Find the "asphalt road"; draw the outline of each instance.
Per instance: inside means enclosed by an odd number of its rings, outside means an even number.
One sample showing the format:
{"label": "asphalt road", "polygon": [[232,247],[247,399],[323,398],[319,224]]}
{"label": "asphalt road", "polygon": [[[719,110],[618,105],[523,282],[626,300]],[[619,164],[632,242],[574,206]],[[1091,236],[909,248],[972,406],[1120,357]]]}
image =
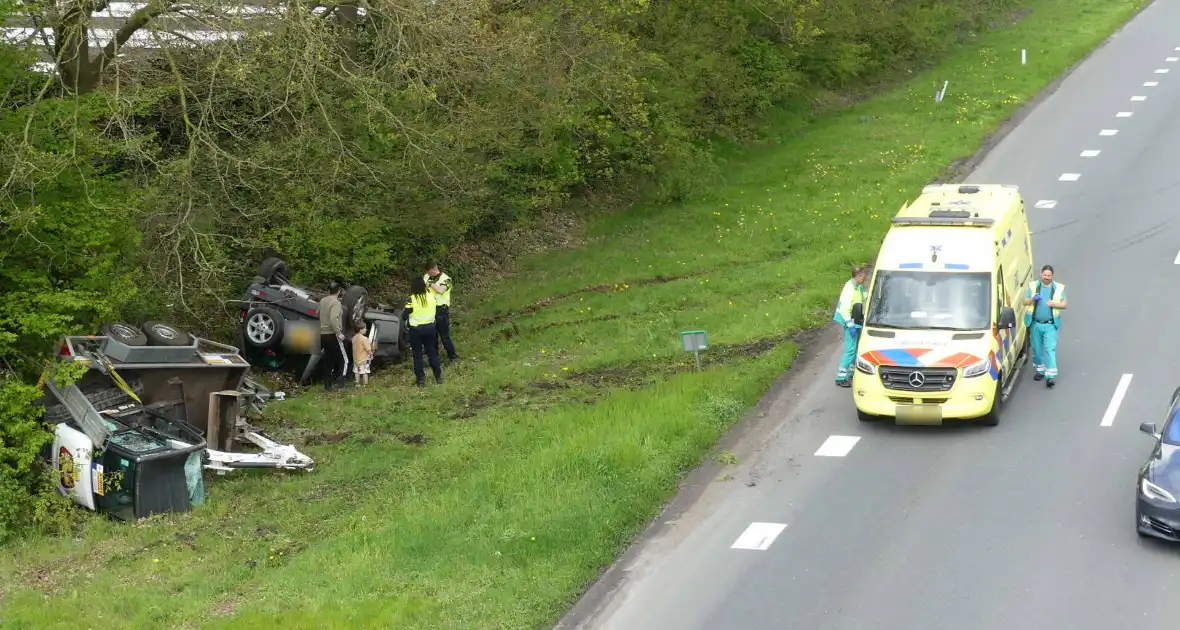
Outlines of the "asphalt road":
{"label": "asphalt road", "polygon": [[[1151,438],[1137,431],[1140,421],[1162,422],[1170,394],[1180,383],[1180,346],[1171,326],[1180,302],[1180,0],[1158,0],[1072,74],[988,155],[968,181],[1019,184],[1030,209],[1036,265],[1053,264],[1070,297],[1059,349],[1061,376],[1053,391],[1031,380],[1031,365],[1014,393],[1001,426],[911,427],[859,423],[848,391],[832,385],[836,359],[830,351],[800,378],[812,379],[782,395],[792,411],[772,420],[777,428],[735,481],[710,483],[696,502],[625,560],[621,581],[608,593],[592,593],[561,626],[618,630],[901,630],[986,629],[1153,630],[1180,622],[1180,547],[1137,538],[1134,526],[1135,476],[1151,448]],[[754,522],[778,524],[780,532],[763,551],[731,548]],[[860,437],[845,456],[814,455],[831,435]],[[1109,427],[1102,421],[1123,375],[1132,376]],[[1056,201],[1055,207],[1034,208],[1038,201]],[[1058,179],[1066,173],[1081,175],[1075,182]]]}

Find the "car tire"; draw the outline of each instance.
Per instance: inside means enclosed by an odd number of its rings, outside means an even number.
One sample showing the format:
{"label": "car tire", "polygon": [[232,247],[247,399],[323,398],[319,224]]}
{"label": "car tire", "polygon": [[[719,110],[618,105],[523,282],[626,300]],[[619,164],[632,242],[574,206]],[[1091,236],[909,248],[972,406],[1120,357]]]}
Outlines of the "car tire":
{"label": "car tire", "polygon": [[263,278],[265,284],[289,284],[289,275],[287,266],[285,262],[279,258],[275,257],[269,257],[260,264],[258,275]]}
{"label": "car tire", "polygon": [[278,310],[267,306],[257,306],[248,311],[242,325],[244,343],[251,347],[261,349],[268,349],[276,347],[281,343],[285,320]]}
{"label": "car tire", "polygon": [[193,339],[192,335],[169,324],[158,321],[148,321],[143,324],[143,329],[151,345],[156,346],[189,346],[193,344]]}
{"label": "car tire", "polygon": [[148,337],[141,328],[122,322],[101,324],[100,329],[101,335],[109,337],[118,341],[128,346],[144,346],[148,345]]}
{"label": "car tire", "polygon": [[409,319],[405,308],[403,308],[400,315],[401,319],[401,333],[399,336],[399,351],[402,356],[407,356],[411,353]]}
{"label": "car tire", "polygon": [[[120,388],[112,387],[92,391],[85,393],[85,397],[98,412],[132,402],[132,398]],[[63,422],[69,422],[73,419],[65,405],[59,403],[45,406],[43,420],[47,424],[54,425]],[[128,383],[131,389],[138,395],[142,395],[144,387],[142,381],[135,379]]]}
{"label": "car tire", "polygon": [[368,306],[368,294],[366,288],[355,285],[348,288],[341,297],[341,303],[343,310],[344,327],[350,332],[358,330],[361,323],[365,321],[364,316]]}
{"label": "car tire", "polygon": [[1001,421],[1003,403],[1002,396],[1002,388],[1000,384],[1002,381],[1002,374],[1001,378],[997,378],[996,383],[996,388],[994,393],[993,404],[992,408],[987,415],[983,416],[979,421],[983,426],[997,426]]}

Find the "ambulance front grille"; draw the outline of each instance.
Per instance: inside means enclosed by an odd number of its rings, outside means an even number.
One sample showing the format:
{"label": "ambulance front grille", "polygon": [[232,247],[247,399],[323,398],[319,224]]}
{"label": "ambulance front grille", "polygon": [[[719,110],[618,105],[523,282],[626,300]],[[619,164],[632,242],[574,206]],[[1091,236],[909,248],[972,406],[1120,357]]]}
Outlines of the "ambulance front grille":
{"label": "ambulance front grille", "polygon": [[957,368],[904,367],[896,366],[879,366],[878,373],[883,386],[888,390],[914,392],[946,392],[952,388],[957,377]]}

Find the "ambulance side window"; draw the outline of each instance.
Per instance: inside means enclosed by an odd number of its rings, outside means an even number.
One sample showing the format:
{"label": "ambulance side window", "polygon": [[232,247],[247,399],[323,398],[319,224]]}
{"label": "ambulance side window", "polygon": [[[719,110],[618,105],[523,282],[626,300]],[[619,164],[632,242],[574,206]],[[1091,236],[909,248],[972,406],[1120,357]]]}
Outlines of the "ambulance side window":
{"label": "ambulance side window", "polygon": [[998,317],[1001,310],[1005,305],[1006,301],[1005,299],[1006,293],[1004,286],[1004,276],[1002,264],[996,274],[997,305],[995,311],[996,321],[998,321]]}

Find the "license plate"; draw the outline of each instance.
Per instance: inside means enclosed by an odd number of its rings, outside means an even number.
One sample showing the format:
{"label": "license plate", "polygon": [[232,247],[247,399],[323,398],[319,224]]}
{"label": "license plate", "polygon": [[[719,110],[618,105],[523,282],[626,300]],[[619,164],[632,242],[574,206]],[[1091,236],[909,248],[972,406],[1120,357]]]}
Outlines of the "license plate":
{"label": "license plate", "polygon": [[284,341],[288,349],[297,353],[313,353],[318,342],[318,323],[314,323],[304,322],[288,322],[284,337]]}
{"label": "license plate", "polygon": [[942,424],[942,420],[941,406],[937,405],[909,404],[911,405],[898,404],[895,408],[896,424],[933,425],[938,425]]}

